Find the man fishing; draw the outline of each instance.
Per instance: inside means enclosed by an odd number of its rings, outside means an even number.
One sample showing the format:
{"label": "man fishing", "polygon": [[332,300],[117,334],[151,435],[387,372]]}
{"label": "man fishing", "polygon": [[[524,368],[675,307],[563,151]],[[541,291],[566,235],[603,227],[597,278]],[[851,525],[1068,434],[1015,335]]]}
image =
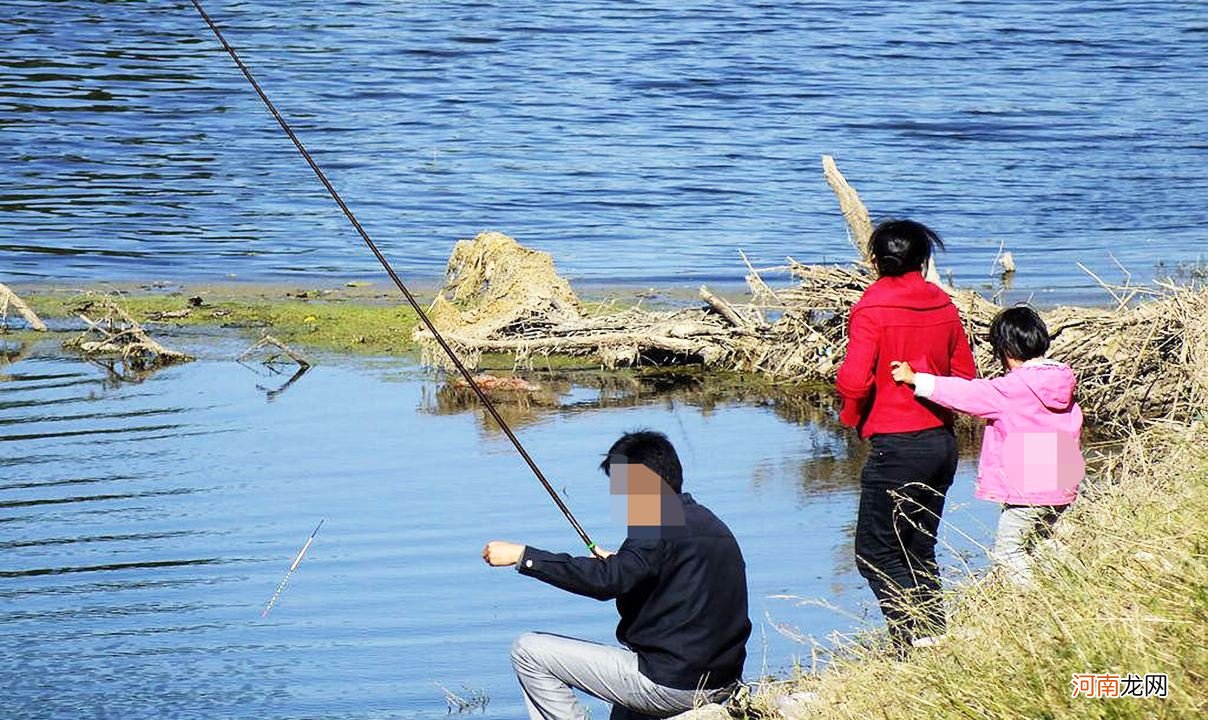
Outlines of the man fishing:
{"label": "man fishing", "polygon": [[701,701],[722,701],[731,695],[740,681],[751,624],[748,618],[745,564],[738,544],[724,522],[682,490],[682,468],[675,449],[665,435],[650,430],[627,433],[614,443],[600,467],[610,479],[612,494],[625,496],[629,529],[628,537],[614,554],[593,547],[594,557],[573,557],[505,541],[490,541],[483,550],[483,559],[492,566],[516,566],[519,572],[564,590],[600,600],[615,599],[620,618],[615,635],[623,647],[608,646],[546,633],[527,633],[514,641],[511,656],[532,720],[586,719],[587,715],[574,694],[576,688],[613,704],[611,718],[666,717],[690,710]]}
{"label": "man fishing", "polygon": [[349,207],[198,0],[192,4],[420,319],[582,540],[596,556],[575,558],[504,542],[490,542],[483,551],[484,560],[495,566],[517,565],[521,572],[569,591],[601,599],[616,599],[621,618],[616,635],[626,648],[615,648],[539,633],[524,635],[513,646],[513,659],[532,718],[587,718],[571,687],[576,687],[614,704],[613,718],[631,717],[631,711],[663,717],[690,709],[699,695],[715,701],[730,695],[740,678],[751,627],[747,614],[745,563],[730,530],[708,510],[681,493],[682,469],[672,444],[662,434],[647,432],[629,433],[616,442],[601,467],[613,479],[613,490],[628,497],[630,536],[615,554],[598,550],[486,394],[393,269]]}

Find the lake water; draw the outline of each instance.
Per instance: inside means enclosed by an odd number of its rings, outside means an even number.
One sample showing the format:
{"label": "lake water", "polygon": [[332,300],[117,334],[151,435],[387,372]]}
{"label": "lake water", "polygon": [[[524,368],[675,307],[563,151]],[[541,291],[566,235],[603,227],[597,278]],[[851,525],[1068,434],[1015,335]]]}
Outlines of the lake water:
{"label": "lake water", "polygon": [[[203,359],[132,382],[117,381],[106,369],[64,355],[51,344],[7,349],[11,362],[0,364],[0,705],[6,718],[445,718],[448,710],[442,686],[465,697],[488,696],[485,718],[519,718],[525,713],[507,656],[512,638],[535,628],[609,642],[615,623],[614,606],[565,594],[512,571],[485,567],[478,553],[489,539],[509,539],[576,553],[578,540],[502,435],[416,367],[399,360],[347,360],[319,365],[279,394],[287,377],[231,362],[237,343],[205,338]],[[753,631],[745,675],[784,671],[810,650],[792,636],[824,636],[880,621],[870,593],[853,568],[851,542],[861,452],[822,410],[718,392],[665,378],[658,382],[545,381],[559,401],[546,407],[508,410],[522,440],[599,544],[615,548],[625,531],[613,524],[607,483],[595,465],[619,433],[642,425],[668,432],[684,460],[687,489],[731,524],[748,558]],[[972,499],[972,466],[966,459],[950,499],[943,560],[950,571],[985,562],[970,541],[989,542],[997,508]],[[326,523],[270,615],[260,613],[313,527]]]}
{"label": "lake water", "polygon": [[[758,264],[849,259],[842,219],[820,173],[819,154],[833,153],[876,215],[916,216],[942,231],[952,248],[940,262],[965,284],[985,283],[1001,242],[1018,260],[1017,289],[1068,294],[1094,286],[1075,261],[1118,279],[1112,254],[1139,278],[1152,276],[1155,262],[1193,261],[1204,256],[1208,175],[1208,14],[1202,1],[1054,3],[1043,0],[935,2],[584,3],[211,0],[208,8],[405,277],[436,278],[454,240],[495,228],[552,253],[568,276],[582,281],[656,283],[741,279],[740,247]],[[378,277],[374,262],[187,2],[53,2],[6,0],[0,8],[0,273],[6,280]]]}

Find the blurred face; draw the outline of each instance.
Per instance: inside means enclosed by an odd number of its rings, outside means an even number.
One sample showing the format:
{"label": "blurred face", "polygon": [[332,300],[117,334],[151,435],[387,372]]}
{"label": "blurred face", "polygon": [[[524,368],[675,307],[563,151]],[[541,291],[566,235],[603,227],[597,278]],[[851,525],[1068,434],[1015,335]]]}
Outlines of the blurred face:
{"label": "blurred face", "polygon": [[[661,525],[662,519],[661,507],[664,492],[671,492],[659,475],[643,464],[613,463],[610,467],[610,492],[623,502],[624,514],[627,525],[652,527]],[[613,506],[619,510],[622,502]]]}

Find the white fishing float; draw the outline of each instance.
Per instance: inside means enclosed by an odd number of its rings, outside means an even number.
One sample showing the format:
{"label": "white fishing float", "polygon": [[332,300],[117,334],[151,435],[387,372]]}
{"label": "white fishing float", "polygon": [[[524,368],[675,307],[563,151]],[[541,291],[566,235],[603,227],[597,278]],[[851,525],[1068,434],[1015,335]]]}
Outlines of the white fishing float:
{"label": "white fishing float", "polygon": [[287,572],[279,584],[262,612],[262,619],[267,616],[278,600],[292,575],[299,566],[305,554],[311,545],[315,537],[325,521],[323,517],[297,554]]}

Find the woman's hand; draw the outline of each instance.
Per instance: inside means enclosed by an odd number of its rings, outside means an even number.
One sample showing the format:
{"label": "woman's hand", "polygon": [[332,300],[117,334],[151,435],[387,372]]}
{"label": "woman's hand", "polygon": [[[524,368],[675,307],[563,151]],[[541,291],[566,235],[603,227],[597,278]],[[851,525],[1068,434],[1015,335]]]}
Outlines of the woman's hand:
{"label": "woman's hand", "polygon": [[902,361],[892,361],[890,364],[892,377],[897,382],[914,385],[915,379],[915,373],[908,362]]}

